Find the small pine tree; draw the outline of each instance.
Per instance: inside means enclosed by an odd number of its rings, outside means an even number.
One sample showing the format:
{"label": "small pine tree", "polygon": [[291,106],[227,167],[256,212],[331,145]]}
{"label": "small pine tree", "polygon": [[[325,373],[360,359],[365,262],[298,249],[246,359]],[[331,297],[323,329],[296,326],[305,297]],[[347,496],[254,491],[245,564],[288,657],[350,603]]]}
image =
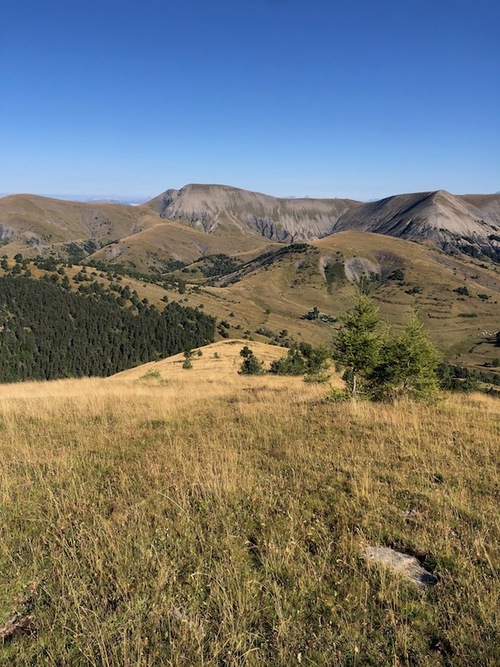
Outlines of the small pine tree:
{"label": "small pine tree", "polygon": [[330,355],[330,351],[326,348],[321,346],[316,348],[306,342],[302,342],[298,345],[294,345],[289,349],[286,357],[273,361],[270,366],[269,372],[280,375],[301,375],[305,373],[309,374],[310,376],[323,373],[327,367],[327,360]]}
{"label": "small pine tree", "polygon": [[288,352],[286,357],[272,361],[270,367],[270,372],[279,375],[303,375],[306,371],[306,362],[300,350],[296,347],[292,347]]}
{"label": "small pine tree", "polygon": [[244,358],[242,363],[240,367],[239,373],[242,374],[256,375],[264,373],[263,362],[259,361],[251,349],[246,346],[240,351],[240,355]]}
{"label": "small pine tree", "polygon": [[425,332],[421,323],[416,316],[410,320],[401,334],[395,337],[390,337],[389,332],[379,333],[378,326],[377,311],[368,296],[360,294],[355,305],[341,320],[343,326],[334,334],[334,358],[345,367],[344,378],[352,397],[361,391],[376,400],[386,400],[405,395],[417,399],[429,399],[438,392],[439,386],[437,371],[440,359],[439,354]]}
{"label": "small pine tree", "polygon": [[379,354],[379,362],[372,371],[369,378],[369,390],[372,397],[379,399],[391,399],[404,395],[417,399],[429,399],[437,394],[439,387],[437,371],[440,360],[440,355],[429,338],[417,316],[413,316],[410,320],[401,334],[394,338],[383,341]]}
{"label": "small pine tree", "polygon": [[252,355],[253,355],[253,351],[247,346],[245,345],[240,352],[240,356],[247,358]]}
{"label": "small pine tree", "polygon": [[191,369],[192,367],[192,361],[191,361],[194,354],[194,352],[191,347],[187,347],[183,354],[184,358],[184,361],[182,367],[184,369]]}
{"label": "small pine tree", "polygon": [[348,311],[340,320],[342,324],[339,330],[334,333],[333,339],[334,359],[344,366],[346,370],[345,378],[350,392],[354,397],[363,388],[379,361],[379,355],[382,339],[378,331],[379,321],[377,315],[377,309],[369,297],[360,293],[352,310]]}

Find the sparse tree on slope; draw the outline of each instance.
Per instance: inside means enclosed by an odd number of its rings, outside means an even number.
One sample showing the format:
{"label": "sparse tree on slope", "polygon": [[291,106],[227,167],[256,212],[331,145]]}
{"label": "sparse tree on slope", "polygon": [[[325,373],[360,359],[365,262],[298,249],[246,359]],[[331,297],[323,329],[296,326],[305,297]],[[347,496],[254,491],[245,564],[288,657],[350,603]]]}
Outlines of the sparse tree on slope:
{"label": "sparse tree on slope", "polygon": [[264,371],[263,366],[263,362],[259,361],[252,351],[248,346],[244,346],[244,348],[240,351],[240,355],[244,358],[240,368],[239,374],[262,374]]}
{"label": "sparse tree on slope", "polygon": [[440,356],[437,350],[429,338],[417,316],[412,316],[400,336],[384,340],[380,349],[379,362],[373,370],[369,379],[370,392],[375,399],[390,399],[405,395],[418,399],[426,399],[431,398],[439,391],[439,383],[437,372]]}
{"label": "sparse tree on slope", "polygon": [[346,369],[344,376],[349,390],[352,396],[363,393],[376,400],[391,400],[403,395],[418,399],[429,399],[438,392],[439,384],[437,373],[440,356],[417,317],[413,316],[400,335],[394,337],[390,336],[390,331],[380,334],[377,311],[370,298],[365,295],[359,295],[353,309],[341,318],[342,326],[334,335],[334,356]]}
{"label": "sparse tree on slope", "polygon": [[379,361],[379,354],[382,341],[381,336],[378,330],[379,322],[377,315],[377,310],[370,298],[360,293],[352,310],[348,311],[341,319],[342,325],[335,333],[333,339],[334,358],[342,364],[346,370],[345,377],[350,393],[354,396],[364,389],[368,380]]}

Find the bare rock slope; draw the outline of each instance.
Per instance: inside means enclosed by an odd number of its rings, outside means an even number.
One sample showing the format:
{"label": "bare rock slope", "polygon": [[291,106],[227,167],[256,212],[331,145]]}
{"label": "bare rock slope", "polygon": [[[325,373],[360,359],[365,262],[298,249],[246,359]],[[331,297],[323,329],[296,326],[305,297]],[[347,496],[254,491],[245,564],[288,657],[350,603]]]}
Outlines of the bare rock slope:
{"label": "bare rock slope", "polygon": [[282,242],[306,241],[324,237],[332,233],[340,217],[350,209],[359,206],[358,202],[346,199],[286,199],[221,185],[186,185],[181,190],[168,190],[148,203],[162,218],[184,221],[210,234],[225,223],[232,223],[247,231],[256,232],[270,240]]}
{"label": "bare rock slope", "polygon": [[434,192],[398,195],[374,202],[368,203],[347,211],[340,219],[334,231],[367,231],[419,242],[430,241],[445,249],[467,250],[469,246],[481,249],[500,247],[500,199],[499,195],[467,196],[455,196],[443,190]]}
{"label": "bare rock slope", "polygon": [[[475,257],[487,257],[500,262],[500,195],[453,195],[445,191],[395,195],[379,201],[364,203],[346,199],[286,199],[226,186],[191,184],[177,190],[168,190],[142,206],[132,207],[124,205],[69,202],[28,195],[18,195],[0,198],[0,243],[10,255],[24,249],[43,253],[58,252],[61,245],[76,241],[90,252],[126,238],[130,246],[142,233],[144,242],[135,252],[134,263],[148,265],[148,258],[160,252],[162,261],[171,258],[189,261],[211,252],[222,252],[230,255],[260,249],[270,243],[310,242],[342,231],[371,232],[435,246],[448,252],[462,252]],[[187,257],[182,240],[183,229],[193,251]],[[111,249],[114,254],[126,251],[121,247]],[[194,247],[191,242],[193,234],[198,236]],[[169,251],[160,251],[166,245]]]}
{"label": "bare rock slope", "polygon": [[456,196],[442,190],[432,192],[397,195],[373,202],[363,203],[345,199],[282,199],[221,185],[189,185],[179,190],[168,190],[147,205],[163,218],[182,221],[207,233],[214,233],[221,225],[230,224],[257,233],[270,240],[281,242],[312,241],[340,231],[367,231],[419,242],[428,242],[448,251],[458,250],[473,255],[485,254],[500,259],[500,195],[474,195]]}

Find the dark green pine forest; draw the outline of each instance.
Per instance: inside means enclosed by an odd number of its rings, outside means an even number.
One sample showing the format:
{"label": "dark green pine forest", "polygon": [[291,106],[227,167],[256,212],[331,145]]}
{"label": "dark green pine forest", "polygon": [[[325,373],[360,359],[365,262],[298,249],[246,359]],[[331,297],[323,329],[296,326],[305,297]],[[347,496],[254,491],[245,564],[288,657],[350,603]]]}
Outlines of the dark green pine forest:
{"label": "dark green pine forest", "polygon": [[135,307],[125,307],[115,294],[96,287],[75,293],[49,280],[37,280],[21,276],[0,276],[0,382],[13,382],[21,380],[45,380],[71,377],[94,376],[106,376],[140,364],[213,342],[215,334],[215,319],[195,309],[170,302],[161,312],[155,307],[140,303]]}

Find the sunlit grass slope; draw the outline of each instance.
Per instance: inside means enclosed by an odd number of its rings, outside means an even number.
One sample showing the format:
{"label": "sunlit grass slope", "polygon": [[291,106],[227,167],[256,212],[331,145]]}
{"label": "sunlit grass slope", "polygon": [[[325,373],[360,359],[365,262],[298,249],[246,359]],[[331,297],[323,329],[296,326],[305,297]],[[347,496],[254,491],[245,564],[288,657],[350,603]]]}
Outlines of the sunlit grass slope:
{"label": "sunlit grass slope", "polygon": [[240,352],[245,345],[249,346],[260,361],[264,362],[264,369],[267,369],[272,361],[286,356],[287,350],[278,346],[273,346],[256,341],[252,342],[244,340],[232,339],[217,342],[192,351],[190,359],[193,367],[188,372],[182,367],[186,357],[181,353],[155,362],[151,362],[122,372],[108,378],[108,382],[114,383],[124,380],[143,380],[160,379],[167,384],[175,383],[176,390],[187,385],[196,385],[198,378],[203,382],[208,382],[212,384],[218,381],[225,385],[238,381],[238,371],[243,360]]}
{"label": "sunlit grass slope", "polygon": [[[223,342],[203,349],[190,370],[182,369],[181,357],[152,364],[103,380],[75,380],[0,386],[0,626],[13,617],[33,616],[36,634],[18,634],[0,644],[0,665],[188,666],[305,665],[492,666],[498,664],[498,456],[500,403],[489,397],[448,397],[434,406],[327,402],[325,385],[305,384],[300,378],[252,377],[237,375],[240,345]],[[425,592],[362,557],[366,545],[385,545],[416,554],[438,578],[438,585]],[[251,344],[257,356],[268,360],[284,350]]]}

